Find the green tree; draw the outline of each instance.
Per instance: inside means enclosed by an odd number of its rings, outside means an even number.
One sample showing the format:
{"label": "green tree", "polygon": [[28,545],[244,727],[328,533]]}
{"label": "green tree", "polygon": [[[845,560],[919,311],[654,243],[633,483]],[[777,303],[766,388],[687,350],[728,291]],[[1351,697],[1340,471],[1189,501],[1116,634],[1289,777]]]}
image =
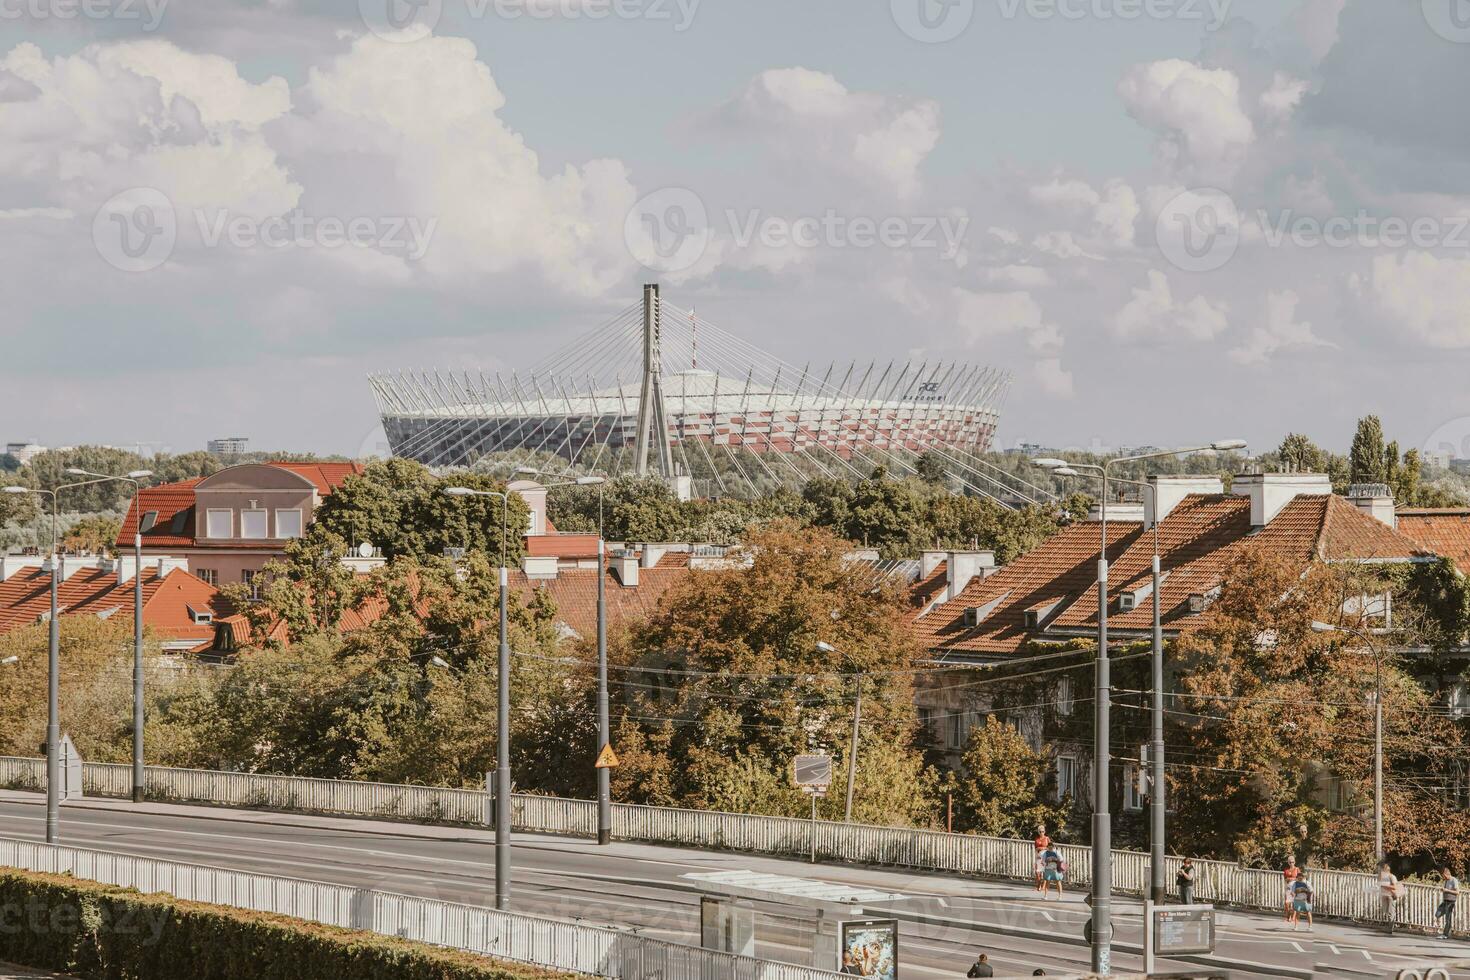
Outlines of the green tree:
{"label": "green tree", "polygon": [[1387,483],[1386,465],[1386,448],[1381,420],[1375,415],[1367,415],[1359,421],[1349,454],[1350,480],[1355,484]]}
{"label": "green tree", "polygon": [[[147,468],[147,462],[135,453],[107,447],[81,446],[70,449],[47,450],[34,456],[26,468],[32,476],[27,485],[52,490],[61,485],[75,483],[88,478],[67,474],[66,469],[74,468],[107,475],[123,475],[132,471]],[[131,498],[132,490],[129,484],[114,481],[94,484],[63,491],[58,506],[64,512],[91,513],[122,510]]]}
{"label": "green tree", "polygon": [[1277,456],[1280,464],[1287,472],[1310,473],[1326,472],[1328,454],[1314,443],[1308,436],[1298,433],[1289,433],[1283,440],[1277,451]]}
{"label": "green tree", "polygon": [[916,475],[923,482],[941,486],[948,484],[948,469],[944,460],[933,452],[926,452],[918,457],[916,464]]}
{"label": "green tree", "polygon": [[63,541],[64,547],[70,550],[98,554],[112,552],[121,529],[121,520],[105,515],[89,515],[72,524],[65,534]]}
{"label": "green tree", "polygon": [[964,830],[989,836],[1030,837],[1038,826],[1060,828],[1066,817],[1065,808],[1047,800],[1044,795],[1049,760],[1045,753],[1034,750],[1015,729],[990,714],[982,725],[972,726],[963,759],[963,773],[958,777],[957,808],[958,825]]}

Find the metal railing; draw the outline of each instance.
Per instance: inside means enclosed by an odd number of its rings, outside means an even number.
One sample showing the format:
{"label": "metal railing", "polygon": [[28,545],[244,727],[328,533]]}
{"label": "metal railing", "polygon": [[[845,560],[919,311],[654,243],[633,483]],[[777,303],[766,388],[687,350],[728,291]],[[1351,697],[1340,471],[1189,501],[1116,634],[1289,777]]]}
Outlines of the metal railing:
{"label": "metal railing", "polygon": [[[613,835],[616,839],[768,854],[918,869],[1027,881],[1034,877],[1034,847],[1030,841],[923,830],[614,803]],[[317,812],[428,822],[484,824],[490,819],[490,795],[482,791],[265,775],[147,767],[147,796],[154,800]],[[1279,910],[1284,904],[1284,882],[1280,873],[1221,861],[1195,861],[1195,900],[1248,909]],[[1312,869],[1315,914],[1369,921],[1385,921],[1376,876],[1361,873]],[[590,837],[596,835],[596,803],[588,801],[517,793],[512,806],[513,825],[519,830]],[[1433,929],[1440,895],[1435,886],[1412,884],[1393,910],[1399,924]],[[1142,896],[1149,890],[1149,856],[1144,852],[1114,851],[1112,872],[1114,892]],[[82,782],[88,795],[129,797],[131,773],[129,766],[85,763]],[[0,757],[0,787],[44,789],[44,760]],[[1091,848],[1064,844],[1056,847],[1068,864],[1067,883],[1081,887],[1091,883]],[[1470,901],[1456,909],[1456,931],[1470,925]],[[1165,881],[1173,882],[1182,859],[1169,858]]]}
{"label": "metal railing", "polygon": [[549,918],[359,888],[83,849],[0,838],[0,865],[80,878],[148,892],[167,892],[176,898],[274,913],[342,927],[379,933],[556,969],[622,980],[642,980],[653,975],[668,980],[836,980],[840,975],[812,968],[686,946],[614,929],[593,927]]}

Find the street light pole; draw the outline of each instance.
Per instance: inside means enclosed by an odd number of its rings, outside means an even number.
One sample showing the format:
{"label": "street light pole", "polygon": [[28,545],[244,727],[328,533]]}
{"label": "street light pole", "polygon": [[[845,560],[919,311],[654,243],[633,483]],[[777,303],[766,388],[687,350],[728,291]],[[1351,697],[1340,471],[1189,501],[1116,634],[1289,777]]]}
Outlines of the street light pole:
{"label": "street light pole", "polygon": [[[1108,565],[1107,508],[1112,465],[1181,455],[1208,450],[1233,450],[1245,447],[1244,440],[1221,440],[1206,446],[1113,458],[1099,466],[1069,463],[1060,459],[1039,459],[1035,464],[1054,470],[1072,470],[1074,476],[1082,468],[1099,471],[1102,482],[1100,523],[1098,651],[1095,672],[1095,732],[1094,801],[1092,853],[1093,863],[1091,932],[1092,971],[1102,975],[1111,974],[1111,900],[1110,733],[1111,667],[1108,643]],[[1152,799],[1152,817],[1156,832],[1151,854],[1151,893],[1157,888],[1163,872],[1162,795],[1162,779]],[[1162,655],[1161,628],[1155,626],[1154,675],[1156,683],[1154,694],[1157,759],[1153,771],[1158,774],[1162,761]],[[1158,565],[1156,557],[1154,587],[1157,611]],[[1155,518],[1157,523],[1157,499],[1155,495]]]}
{"label": "street light pole", "polygon": [[95,478],[94,483],[109,480],[132,484],[134,491],[135,534],[134,539],[134,636],[133,691],[132,799],[136,803],[143,803],[145,798],[144,731],[144,663],[142,571],[141,480],[152,475],[150,470],[131,471],[127,476],[108,476],[70,467],[68,474]]}
{"label": "street light pole", "polygon": [[[855,706],[847,764],[847,771],[844,813],[844,822],[851,822],[859,747],[862,701],[863,673],[855,673],[854,678],[856,691]],[[830,654],[838,654],[850,663],[852,658],[827,642],[819,640],[816,646],[819,652]]]}
{"label": "street light pole", "polygon": [[501,553],[499,572],[499,611],[497,765],[495,787],[495,830],[496,834],[495,875],[495,899],[497,910],[507,910],[509,905],[511,800],[510,735],[509,719],[510,709],[510,650],[508,640],[508,508],[509,492],[485,491],[462,487],[448,487],[442,492],[453,497],[477,496],[498,498],[502,501]]}
{"label": "street light pole", "polygon": [[1383,819],[1383,695],[1381,671],[1382,665],[1382,650],[1371,637],[1387,635],[1393,631],[1384,627],[1365,630],[1347,626],[1339,626],[1314,620],[1310,626],[1314,631],[1324,633],[1334,632],[1350,634],[1362,640],[1374,656],[1374,745],[1373,768],[1374,792],[1373,813],[1375,866],[1385,860]]}

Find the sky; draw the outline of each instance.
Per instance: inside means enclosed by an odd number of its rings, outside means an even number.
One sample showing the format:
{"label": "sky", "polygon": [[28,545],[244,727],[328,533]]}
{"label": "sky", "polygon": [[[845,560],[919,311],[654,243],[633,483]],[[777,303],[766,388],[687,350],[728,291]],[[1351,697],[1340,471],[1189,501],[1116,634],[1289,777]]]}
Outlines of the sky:
{"label": "sky", "polygon": [[1465,0],[182,0],[0,0],[0,440],[197,450],[209,437],[245,435],[255,448],[358,454],[382,445],[367,374],[405,369],[524,370],[638,298],[642,282],[660,281],[665,298],[797,365],[856,360],[982,363],[1013,373],[997,442],[1092,448],[1244,438],[1263,451],[1294,430],[1343,449],[1359,416],[1376,412],[1400,443],[1470,457],[1470,122],[1470,3]]}

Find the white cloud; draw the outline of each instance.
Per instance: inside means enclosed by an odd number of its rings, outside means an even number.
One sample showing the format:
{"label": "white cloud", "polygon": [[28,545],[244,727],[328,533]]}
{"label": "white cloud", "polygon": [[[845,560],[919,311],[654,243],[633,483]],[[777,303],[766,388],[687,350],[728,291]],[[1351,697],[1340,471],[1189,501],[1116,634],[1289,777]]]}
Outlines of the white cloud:
{"label": "white cloud", "polygon": [[1280,351],[1318,347],[1331,347],[1336,346],[1323,340],[1314,333],[1311,322],[1296,320],[1300,297],[1293,289],[1267,293],[1264,319],[1260,325],[1253,327],[1242,345],[1230,351],[1230,357],[1238,363],[1249,365],[1263,363]]}
{"label": "white cloud", "polygon": [[1031,349],[1038,353],[1054,353],[1062,347],[1063,339],[1057,326],[1046,318],[1041,308],[1028,291],[974,291],[956,286],[952,292],[958,311],[958,323],[972,344],[1020,333]]}
{"label": "white cloud", "polygon": [[1364,302],[1368,312],[1385,328],[1396,333],[1405,332],[1431,347],[1451,349],[1470,347],[1470,258],[1441,258],[1429,252],[1412,252],[1402,256],[1382,255],[1374,258],[1369,277],[1354,276],[1350,281],[1355,292]]}
{"label": "white cloud", "polygon": [[1101,238],[1107,245],[1125,247],[1133,245],[1136,220],[1140,213],[1139,201],[1131,186],[1120,180],[1108,181],[1101,192],[1083,180],[1055,178],[1046,183],[1034,185],[1027,189],[1030,199],[1048,210],[1079,216],[1086,220],[1086,226],[1078,231],[1086,236]]}
{"label": "white cloud", "polygon": [[1267,119],[1278,124],[1286,122],[1294,113],[1311,86],[1307,81],[1295,78],[1283,71],[1276,71],[1271,85],[1260,97],[1260,105]]}
{"label": "white cloud", "polygon": [[1167,163],[1196,180],[1226,182],[1236,173],[1255,137],[1255,127],[1241,104],[1241,80],[1230,70],[1206,68],[1182,59],[1167,59],[1133,66],[1118,83],[1118,93],[1129,113],[1138,121],[1161,135],[1161,149]]}
{"label": "white cloud", "polygon": [[706,123],[744,137],[754,134],[764,141],[767,149],[784,158],[798,160],[803,168],[830,169],[898,196],[910,197],[920,190],[919,169],[938,142],[941,130],[939,104],[932,100],[916,100],[849,90],[831,74],[800,67],[769,69],[755,76],[735,97],[706,117]]}
{"label": "white cloud", "polygon": [[1051,274],[1044,268],[1029,265],[1011,264],[1006,266],[988,268],[984,272],[986,280],[994,285],[1023,290],[1048,287],[1054,284]]}
{"label": "white cloud", "polygon": [[1033,370],[1033,379],[1042,393],[1052,398],[1071,398],[1074,394],[1073,374],[1063,367],[1059,358],[1043,358],[1034,363]]}
{"label": "white cloud", "polygon": [[1150,270],[1148,285],[1132,289],[1132,299],[1113,317],[1112,328],[1118,336],[1129,339],[1151,336],[1164,337],[1180,337],[1196,341],[1207,341],[1221,334],[1228,326],[1228,304],[1223,302],[1212,304],[1202,295],[1185,302],[1176,302],[1167,276],[1159,270]]}

